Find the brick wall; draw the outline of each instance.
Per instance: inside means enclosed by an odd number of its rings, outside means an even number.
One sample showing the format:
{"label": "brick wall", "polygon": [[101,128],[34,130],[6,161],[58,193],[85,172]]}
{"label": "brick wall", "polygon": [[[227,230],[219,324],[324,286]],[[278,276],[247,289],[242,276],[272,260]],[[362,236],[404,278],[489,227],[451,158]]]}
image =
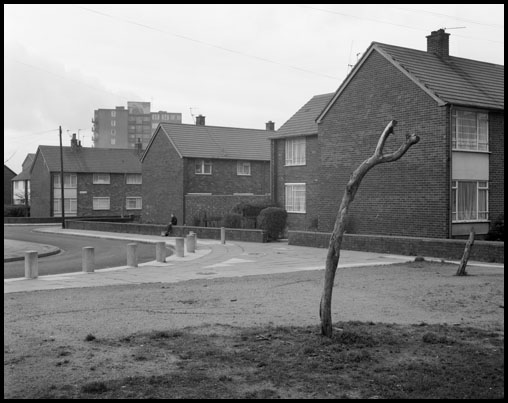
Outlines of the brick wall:
{"label": "brick wall", "polygon": [[[120,223],[89,221],[71,220],[66,222],[66,228],[71,229],[101,231],[124,233],[131,233],[149,235],[159,235],[166,230],[167,225],[125,223]],[[267,242],[267,236],[265,231],[253,229],[225,229],[226,241],[263,242]],[[186,237],[191,230],[196,234],[198,238],[207,239],[221,239],[221,228],[185,226],[174,226],[172,236],[179,237]]]}
{"label": "brick wall", "polygon": [[160,129],[155,135],[151,146],[146,153],[142,163],[143,185],[142,183],[143,203],[143,208],[141,218],[141,222],[146,223],[167,224],[170,219],[171,213],[175,213],[179,224],[183,224],[184,210],[184,190],[183,174],[184,168],[183,161],[171,144],[169,140]]}
{"label": "brick wall", "polygon": [[4,164],[4,204],[9,204],[7,205],[13,204],[13,184],[12,179],[17,175],[7,167]]}
{"label": "brick wall", "polygon": [[[78,173],[77,178],[77,196],[78,202],[77,213],[79,217],[96,216],[111,216],[132,215],[139,216],[142,210],[126,210],[126,197],[131,196],[142,197],[141,185],[127,185],[126,182],[125,174],[110,174],[110,184],[93,184],[93,174],[89,173]],[[110,197],[110,210],[93,210],[93,197]]]}
{"label": "brick wall", "polygon": [[274,179],[275,186],[274,193],[275,191],[274,201],[281,207],[285,208],[285,183],[306,183],[306,213],[288,213],[287,224],[287,229],[316,229],[318,218],[319,185],[320,163],[318,138],[316,134],[311,136],[306,136],[306,164],[302,166],[285,166],[285,139],[272,140],[273,154],[275,160]]}
{"label": "brick wall", "polygon": [[212,175],[195,174],[195,167],[196,159],[185,158],[185,164],[186,184],[185,189],[186,193],[209,193],[223,195],[231,195],[234,193],[252,193],[256,195],[264,195],[270,193],[270,165],[269,161],[250,161],[251,169],[251,175],[247,176],[237,175],[237,160],[216,159],[212,160]]}
{"label": "brick wall", "polygon": [[30,188],[31,209],[30,214],[31,217],[50,217],[53,209],[52,207],[53,199],[51,194],[52,190],[51,176],[46,165],[44,163],[43,159],[40,154],[39,154],[34,163],[31,177]]}
{"label": "brick wall", "polygon": [[328,232],[332,230],[345,187],[351,174],[362,162],[373,154],[380,135],[391,119],[397,120],[398,124],[385,146],[385,153],[394,152],[405,140],[405,134],[416,132],[420,137],[420,142],[412,147],[399,161],[377,165],[365,176],[350,208],[349,232],[361,234],[377,234],[445,238],[449,237],[450,173],[450,146],[448,136],[448,113],[446,107],[438,107],[436,102],[379,54],[373,51],[324,118],[318,129],[321,154],[321,178],[316,211],[319,219],[319,231]]}
{"label": "brick wall", "polygon": [[504,214],[504,114],[501,112],[489,112],[489,129],[490,133],[489,146],[490,153],[489,160],[489,208],[491,224],[498,218],[500,214]]}
{"label": "brick wall", "polygon": [[240,202],[253,204],[270,203],[270,196],[244,196],[222,195],[185,195],[186,213],[185,222],[191,226],[194,222],[195,218],[201,218],[205,212],[208,218],[213,217],[223,217],[225,214],[230,213],[232,208]]}
{"label": "brick wall", "polygon": [[[455,260],[461,260],[467,240],[449,239],[437,239],[413,237],[400,237],[390,236],[368,235],[344,234],[341,249],[383,253],[390,253],[400,255],[415,256],[419,255],[421,256]],[[471,261],[493,262],[504,263],[504,242],[475,241],[470,256]],[[331,234],[332,233],[295,231],[289,231],[288,244],[293,245],[328,248]]]}

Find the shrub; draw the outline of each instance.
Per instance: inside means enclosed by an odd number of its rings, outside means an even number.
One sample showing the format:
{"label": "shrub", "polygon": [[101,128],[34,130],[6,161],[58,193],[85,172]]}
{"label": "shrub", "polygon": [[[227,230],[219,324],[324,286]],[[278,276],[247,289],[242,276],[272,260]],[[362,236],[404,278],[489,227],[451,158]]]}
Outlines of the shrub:
{"label": "shrub", "polygon": [[500,241],[504,242],[504,214],[501,214],[492,225],[490,229],[485,238],[486,240],[491,241]]}
{"label": "shrub", "polygon": [[242,222],[242,215],[233,213],[227,213],[222,219],[222,226],[228,228],[241,228]]}
{"label": "shrub", "polygon": [[30,216],[30,206],[26,207],[23,205],[5,205],[4,203],[4,217],[25,217],[25,209],[29,210],[27,216]]}
{"label": "shrub", "polygon": [[275,240],[280,238],[286,226],[287,217],[287,213],[285,209],[277,207],[269,207],[262,210],[258,216],[257,221],[257,227],[267,232],[268,240]]}
{"label": "shrub", "polygon": [[242,215],[243,217],[256,218],[260,213],[264,209],[270,207],[276,207],[276,205],[272,203],[268,202],[260,203],[250,203],[240,202],[232,208],[231,213],[238,214]]}

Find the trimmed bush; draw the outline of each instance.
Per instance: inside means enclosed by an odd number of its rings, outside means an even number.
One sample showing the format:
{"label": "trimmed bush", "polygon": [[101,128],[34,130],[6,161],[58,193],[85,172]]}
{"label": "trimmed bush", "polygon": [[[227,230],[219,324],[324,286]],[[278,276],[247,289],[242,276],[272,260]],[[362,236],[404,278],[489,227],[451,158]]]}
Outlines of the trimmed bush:
{"label": "trimmed bush", "polygon": [[488,233],[485,238],[486,240],[491,241],[500,241],[504,242],[504,213],[497,218],[497,219],[492,225]]}
{"label": "trimmed bush", "polygon": [[25,217],[25,209],[29,210],[27,215],[29,218],[30,214],[30,206],[26,207],[23,205],[5,205],[4,203],[4,217]]}
{"label": "trimmed bush", "polygon": [[241,228],[242,224],[242,215],[238,214],[230,213],[225,215],[222,219],[222,226],[226,228]]}
{"label": "trimmed bush", "polygon": [[257,226],[258,228],[266,231],[267,233],[268,240],[275,240],[280,238],[286,226],[287,217],[287,213],[285,209],[277,207],[269,207],[262,210],[258,216],[257,221]]}
{"label": "trimmed bush", "polygon": [[240,202],[232,208],[231,213],[238,214],[242,215],[243,217],[252,218],[256,218],[260,213],[264,209],[270,207],[278,207],[272,203],[259,203],[253,204],[242,202]]}

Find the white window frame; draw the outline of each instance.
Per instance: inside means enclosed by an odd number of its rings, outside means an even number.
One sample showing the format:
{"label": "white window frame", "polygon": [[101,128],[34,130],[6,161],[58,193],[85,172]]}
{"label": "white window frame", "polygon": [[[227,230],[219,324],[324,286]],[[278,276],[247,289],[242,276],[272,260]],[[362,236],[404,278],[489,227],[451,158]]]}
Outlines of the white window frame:
{"label": "white window frame", "polygon": [[285,208],[288,213],[306,213],[306,183],[285,183]]}
{"label": "white window frame", "polygon": [[[130,197],[126,197],[126,209],[129,210],[141,210],[142,208],[142,197],[136,196],[128,196]],[[132,206],[128,203],[133,202],[134,202],[134,206]]]}
{"label": "white window frame", "polygon": [[111,120],[111,126],[115,127],[116,125],[116,120]]}
{"label": "white window frame", "polygon": [[251,166],[250,162],[246,161],[238,161],[237,164],[237,175],[242,176],[251,176]]}
{"label": "white window frame", "polygon": [[133,184],[137,185],[138,184],[142,184],[142,174],[126,174],[126,184]]}
{"label": "white window frame", "polygon": [[[487,112],[464,109],[454,109],[452,111],[452,149],[458,151],[472,151],[489,152],[489,116]],[[470,115],[470,121],[472,117],[471,115],[475,115],[476,137],[474,144],[468,144],[465,139],[460,140],[460,126],[459,121],[468,119],[466,115]]]}
{"label": "white window frame", "polygon": [[291,166],[306,165],[306,137],[298,137],[296,138],[289,138],[285,140],[285,166]]}
{"label": "white window frame", "polygon": [[116,117],[116,111],[112,110],[114,111],[111,111],[111,117]]}
{"label": "white window frame", "polygon": [[110,197],[93,197],[93,210],[110,210]]}
{"label": "white window frame", "polygon": [[[64,173],[64,189],[75,188],[77,188],[77,174],[68,174]],[[60,174],[54,174],[53,179],[53,187],[56,188],[61,188],[61,185]]]}
{"label": "white window frame", "polygon": [[[456,223],[478,221],[484,222],[489,220],[489,186],[488,181],[481,181],[473,180],[469,181],[465,180],[452,180],[452,223]],[[459,185],[462,183],[476,183],[475,202],[474,210],[475,216],[470,218],[464,219],[459,218],[458,213],[459,200],[458,196],[459,192]],[[480,211],[480,198],[483,191],[485,194],[485,204],[486,210]]]}
{"label": "white window frame", "polygon": [[93,176],[93,184],[110,184],[110,174],[108,173],[94,173]]}
{"label": "white window frame", "polygon": [[[64,198],[65,212],[65,214],[76,214],[77,212],[77,199],[75,198]],[[54,208],[53,213],[55,217],[58,213],[58,215],[61,216],[61,198],[54,198],[54,201],[53,206]]]}
{"label": "white window frame", "polygon": [[[212,163],[211,161],[203,160],[197,160],[195,163],[195,174],[204,175],[212,175]],[[209,168],[209,173],[207,169],[207,168]]]}

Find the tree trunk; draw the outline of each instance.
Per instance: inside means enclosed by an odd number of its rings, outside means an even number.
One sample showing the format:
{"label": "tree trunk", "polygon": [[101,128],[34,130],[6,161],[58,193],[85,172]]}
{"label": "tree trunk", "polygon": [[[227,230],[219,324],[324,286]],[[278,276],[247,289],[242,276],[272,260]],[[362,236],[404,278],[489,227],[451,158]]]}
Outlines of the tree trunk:
{"label": "tree trunk", "polygon": [[475,234],[474,227],[472,227],[470,233],[469,238],[466,244],[464,252],[456,274],[458,276],[463,276],[467,275],[466,271],[465,271],[471,250],[474,243],[474,238]]}
{"label": "tree trunk", "polygon": [[353,201],[360,184],[363,178],[369,170],[378,164],[386,162],[392,162],[401,158],[412,145],[418,143],[419,138],[416,134],[406,135],[406,142],[400,146],[398,150],[390,154],[383,155],[383,148],[390,134],[392,134],[397,122],[393,119],[386,127],[379,140],[373,155],[362,163],[352,174],[346,187],[330,240],[326,261],[324,287],[320,303],[321,334],[328,337],[332,337],[331,304],[332,294],[335,275],[340,256],[341,245],[345,228],[346,219],[350,205]]}

